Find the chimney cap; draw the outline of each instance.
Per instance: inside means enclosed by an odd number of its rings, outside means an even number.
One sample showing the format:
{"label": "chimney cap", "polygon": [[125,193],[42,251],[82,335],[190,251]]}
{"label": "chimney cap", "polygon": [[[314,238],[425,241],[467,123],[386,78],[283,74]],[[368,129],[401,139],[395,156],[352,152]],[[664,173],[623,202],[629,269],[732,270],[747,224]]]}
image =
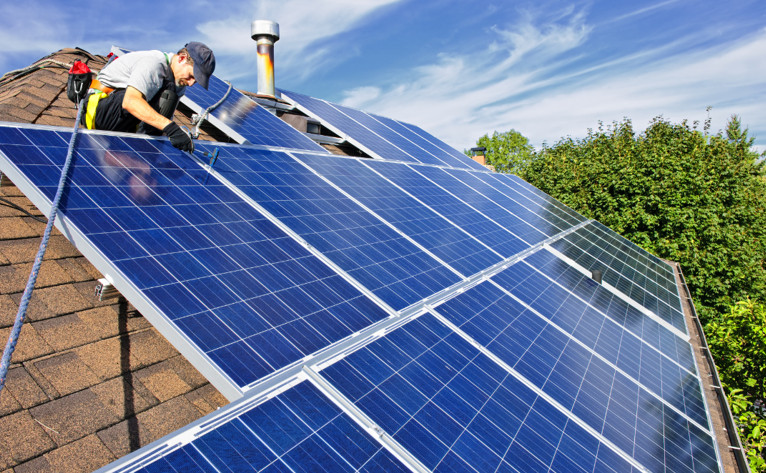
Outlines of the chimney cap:
{"label": "chimney cap", "polygon": [[279,38],[279,26],[276,22],[268,20],[254,20],[251,25],[251,38],[256,41],[259,37],[264,36],[271,37],[272,41],[276,42]]}

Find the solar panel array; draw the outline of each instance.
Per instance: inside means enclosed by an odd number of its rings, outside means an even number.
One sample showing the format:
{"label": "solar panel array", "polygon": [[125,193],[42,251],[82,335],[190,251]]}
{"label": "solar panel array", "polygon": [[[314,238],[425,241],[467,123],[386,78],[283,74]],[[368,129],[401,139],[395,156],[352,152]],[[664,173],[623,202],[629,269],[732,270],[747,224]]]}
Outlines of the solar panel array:
{"label": "solar panel array", "polygon": [[[93,132],[80,135],[58,226],[94,264],[233,404],[107,467],[102,471],[467,471],[721,471],[719,457],[683,315],[673,269],[595,222],[590,221],[515,177],[473,168],[430,135],[404,124],[294,94],[288,96],[310,108],[328,110],[381,153],[377,159],[348,158],[310,151],[298,141],[260,142],[259,146],[218,144],[219,158],[215,166],[173,148],[165,139]],[[51,205],[70,134],[58,128],[0,125],[0,168],[43,210]],[[604,271],[603,285],[589,277],[592,268]],[[198,144],[197,156],[212,152],[215,144]]]}
{"label": "solar panel array", "polygon": [[465,169],[483,170],[482,166],[435,137],[416,126],[371,114],[290,91],[281,91],[283,98],[289,101],[306,114],[318,120],[326,127],[347,140],[373,157],[388,160],[439,165]]}
{"label": "solar panel array", "polygon": [[[218,128],[226,133],[237,142],[322,152],[325,150],[295,129],[275,116],[248,96],[243,94],[215,76],[210,76],[207,91],[201,87],[188,87],[181,102],[200,114],[210,107],[215,106],[209,113],[207,119]],[[222,97],[227,97],[221,102]]]}

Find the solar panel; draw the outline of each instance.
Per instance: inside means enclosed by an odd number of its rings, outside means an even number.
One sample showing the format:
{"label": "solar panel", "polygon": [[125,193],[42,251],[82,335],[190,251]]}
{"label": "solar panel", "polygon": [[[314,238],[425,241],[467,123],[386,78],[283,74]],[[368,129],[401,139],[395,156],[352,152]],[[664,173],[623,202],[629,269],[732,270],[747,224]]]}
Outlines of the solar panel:
{"label": "solar panel", "polygon": [[[60,209],[62,230],[101,272],[114,279],[116,287],[227,396],[236,397],[254,382],[388,316],[386,312],[268,219],[243,197],[203,169],[201,165],[163,140],[93,134],[80,135],[74,164]],[[13,160],[4,162],[3,172],[9,175],[40,209],[50,206],[67,150],[68,133],[42,129],[21,129],[0,126],[0,152]]]}
{"label": "solar panel", "polygon": [[403,309],[459,281],[459,277],[427,253],[287,154],[275,151],[245,149],[238,147],[220,147],[220,157],[215,169],[241,191],[266,209],[395,310]]}
{"label": "solar panel", "polygon": [[489,197],[486,192],[487,185],[480,185],[478,190],[462,182],[458,177],[470,177],[467,171],[449,170],[420,166],[415,169],[421,174],[456,196],[513,234],[528,246],[538,243],[548,237],[557,233],[562,230],[551,225],[548,221],[517,204],[505,196],[493,191],[496,195]]}
{"label": "solar panel", "polygon": [[[305,150],[328,153],[310,139],[237,90],[232,87],[227,98],[216,108],[209,113],[208,120],[218,128],[225,132],[237,142]],[[208,91],[201,87],[188,87],[182,101],[186,105],[199,114],[209,107],[219,102],[226,94],[230,86],[216,76],[211,76],[209,80]]]}
{"label": "solar panel", "polygon": [[404,123],[365,113],[361,111],[294,92],[282,91],[283,97],[291,102],[303,112],[319,120],[326,126],[372,156],[380,159],[439,165],[461,168],[486,170],[479,164],[418,128]]}
{"label": "solar panel", "polygon": [[[476,207],[465,203],[467,197],[461,193],[449,192],[443,182],[441,187],[417,172],[417,167],[411,168],[398,163],[378,161],[370,161],[365,164],[446,218],[505,257],[517,254],[530,246],[518,236],[500,225],[494,215],[486,215],[478,211]],[[427,168],[422,171],[431,171],[442,174],[449,179],[450,177],[437,168]],[[509,219],[514,217],[508,214]]]}
{"label": "solar panel", "polygon": [[615,235],[606,233],[594,223],[555,243],[553,248],[583,268],[602,270],[604,281],[616,288],[637,304],[657,316],[666,323],[683,333],[688,334],[683,314],[680,307],[680,297],[675,285],[667,271],[668,265],[658,260],[645,257],[643,252],[629,253],[618,246],[620,242]]}
{"label": "solar panel", "polygon": [[[544,298],[537,314],[518,301],[486,282],[467,291],[435,309],[441,314],[509,366],[620,450],[651,471],[714,471],[718,471],[716,449],[709,429],[704,402],[701,398],[699,377],[688,372],[683,376],[673,377],[672,365],[663,365],[662,379],[651,385],[662,392],[654,392],[643,384],[650,377],[641,375],[641,381],[632,378],[592,350],[581,344],[565,329],[553,326],[547,317],[540,317],[538,313],[555,316],[557,320],[577,314],[570,302],[546,287],[534,286],[530,283],[519,286]],[[641,358],[642,350],[630,354],[639,357],[639,363],[645,363],[644,372],[657,357]],[[591,318],[593,314],[584,313],[583,319]]]}
{"label": "solar panel", "polygon": [[479,272],[503,260],[498,254],[424,205],[419,201],[395,187],[357,160],[337,158],[326,159],[320,156],[303,154],[296,157],[386,220],[449,265],[465,276]]}
{"label": "solar panel", "polygon": [[529,386],[430,315],[424,315],[323,370],[320,374],[329,381],[358,408],[410,452],[430,471],[551,471],[630,471],[637,466],[629,457],[613,448],[547,399],[545,395]]}
{"label": "solar panel", "polygon": [[[275,147],[218,144],[219,158],[214,168],[173,148],[166,140],[86,131],[80,138],[58,226],[146,317],[228,397],[243,399],[103,471],[312,471],[321,468],[334,471],[687,471],[697,473],[720,471],[719,459],[671,267],[596,223],[586,219],[516,178],[442,165],[340,157],[293,148],[284,141]],[[70,134],[54,128],[0,125],[0,168],[43,210],[51,204]],[[604,268],[604,284],[598,285],[587,276],[598,265]],[[198,143],[198,156],[214,146]],[[369,116],[383,126],[387,120]]]}
{"label": "solar panel", "polygon": [[[598,359],[610,365],[610,369],[619,371],[657,396],[698,424],[707,427],[706,411],[695,367],[681,365],[673,353],[663,353],[654,346],[629,331],[606,314],[595,309],[555,282],[539,273],[522,261],[493,278],[503,288],[510,278],[524,281],[509,291],[518,307],[524,307],[546,319],[570,339],[579,342],[572,350],[582,352],[586,349],[597,355]],[[539,258],[528,257],[530,265],[542,265],[541,259],[546,265],[557,266],[556,258],[545,251]],[[688,342],[679,339],[679,345],[685,344],[688,354],[690,349]],[[668,331],[660,326],[660,331]],[[558,271],[565,269],[559,266]]]}
{"label": "solar panel", "polygon": [[245,399],[218,411],[201,422],[192,425],[182,434],[171,436],[156,448],[145,449],[109,467],[107,471],[141,473],[167,472],[184,473],[209,472],[281,472],[312,471],[405,472],[409,470],[394,456],[306,380],[264,401]]}

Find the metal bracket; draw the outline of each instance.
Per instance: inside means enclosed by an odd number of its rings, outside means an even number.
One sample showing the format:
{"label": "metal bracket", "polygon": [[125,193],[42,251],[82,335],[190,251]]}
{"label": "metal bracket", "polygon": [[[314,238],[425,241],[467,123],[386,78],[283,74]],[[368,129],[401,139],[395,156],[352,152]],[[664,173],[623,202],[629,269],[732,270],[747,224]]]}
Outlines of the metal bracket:
{"label": "metal bracket", "polygon": [[101,301],[115,297],[121,296],[120,292],[105,278],[98,279],[98,281],[94,291],[94,295]]}

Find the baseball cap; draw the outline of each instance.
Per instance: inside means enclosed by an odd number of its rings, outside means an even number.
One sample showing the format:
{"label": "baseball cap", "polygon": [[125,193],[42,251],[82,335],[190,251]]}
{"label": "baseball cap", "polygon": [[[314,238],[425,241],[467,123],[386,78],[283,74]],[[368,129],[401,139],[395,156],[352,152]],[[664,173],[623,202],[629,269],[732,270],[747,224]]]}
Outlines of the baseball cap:
{"label": "baseball cap", "polygon": [[190,42],[185,45],[185,47],[194,63],[193,68],[195,81],[196,80],[203,88],[208,89],[209,78],[214,72],[216,63],[214,54],[209,47],[202,43],[198,42]]}

